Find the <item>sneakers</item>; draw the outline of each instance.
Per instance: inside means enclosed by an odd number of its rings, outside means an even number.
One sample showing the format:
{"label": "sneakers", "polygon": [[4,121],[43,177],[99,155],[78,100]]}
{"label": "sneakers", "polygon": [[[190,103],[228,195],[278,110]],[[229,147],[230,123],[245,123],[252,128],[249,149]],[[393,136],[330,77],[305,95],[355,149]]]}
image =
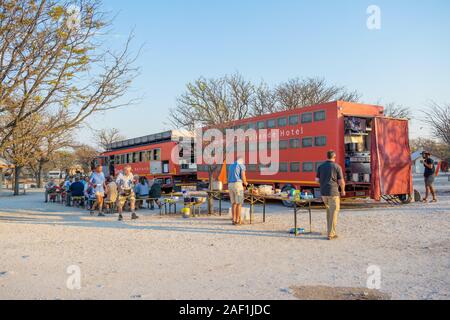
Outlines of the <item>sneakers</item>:
{"label": "sneakers", "polygon": [[102,213],[100,213],[99,212],[98,217],[104,217],[106,216]]}
{"label": "sneakers", "polygon": [[119,221],[123,221],[123,217],[122,214],[119,214],[118,222]]}

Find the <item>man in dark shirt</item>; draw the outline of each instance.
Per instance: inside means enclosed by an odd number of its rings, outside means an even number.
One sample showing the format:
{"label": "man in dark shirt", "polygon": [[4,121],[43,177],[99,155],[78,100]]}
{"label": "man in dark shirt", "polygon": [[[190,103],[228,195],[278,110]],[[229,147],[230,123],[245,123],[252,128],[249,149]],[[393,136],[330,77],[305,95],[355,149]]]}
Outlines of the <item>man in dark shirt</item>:
{"label": "man in dark shirt", "polygon": [[428,201],[429,194],[431,193],[433,198],[432,202],[437,202],[434,186],[436,170],[434,161],[435,160],[431,159],[431,154],[428,152],[423,152],[422,155],[424,160],[424,164],[425,168],[424,175],[426,191],[426,195],[423,201],[425,203],[429,202]]}
{"label": "man in dark shirt", "polygon": [[[316,180],[320,183],[321,193],[327,212],[328,240],[332,240],[337,239],[336,229],[338,217],[340,210],[340,196],[345,197],[345,182],[342,169],[336,162],[336,153],[333,151],[329,151],[327,155],[328,160],[318,168]],[[339,186],[341,189],[339,192]]]}
{"label": "man in dark shirt", "polygon": [[71,184],[67,193],[67,203],[66,201],[67,206],[70,206],[71,202],[71,199],[74,197],[83,197],[84,199],[84,190],[85,188],[83,183],[81,182],[79,177],[75,177],[75,182]]}

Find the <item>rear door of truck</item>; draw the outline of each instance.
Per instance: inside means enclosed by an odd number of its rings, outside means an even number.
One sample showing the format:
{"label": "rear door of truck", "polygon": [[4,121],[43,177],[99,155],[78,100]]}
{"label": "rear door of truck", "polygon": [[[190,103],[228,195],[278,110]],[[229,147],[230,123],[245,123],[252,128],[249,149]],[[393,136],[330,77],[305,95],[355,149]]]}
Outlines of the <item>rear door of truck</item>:
{"label": "rear door of truck", "polygon": [[371,181],[371,197],[377,201],[381,200],[383,196],[394,196],[411,195],[413,192],[411,153],[409,141],[409,124],[408,120],[396,119],[382,117],[378,117],[374,119],[372,134],[371,159],[371,170],[372,174]]}

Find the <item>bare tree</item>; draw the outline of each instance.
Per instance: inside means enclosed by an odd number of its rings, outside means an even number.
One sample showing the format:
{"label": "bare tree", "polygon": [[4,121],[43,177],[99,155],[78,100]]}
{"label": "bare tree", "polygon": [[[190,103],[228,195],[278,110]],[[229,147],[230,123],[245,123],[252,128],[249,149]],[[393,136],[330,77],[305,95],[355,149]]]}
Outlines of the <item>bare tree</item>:
{"label": "bare tree", "polygon": [[116,142],[122,141],[126,139],[126,137],[121,134],[119,129],[115,128],[110,128],[112,129],[105,129],[97,131],[94,131],[94,132],[96,136],[96,140],[98,147],[104,151],[107,151],[111,144],[115,143]]}
{"label": "bare tree", "polygon": [[12,136],[18,137],[16,132],[24,122],[35,115],[45,111],[52,114],[64,113],[65,117],[60,117],[61,122],[53,128],[53,132],[60,132],[78,125],[93,113],[107,110],[129,104],[131,100],[121,103],[115,102],[125,94],[138,70],[132,66],[135,59],[128,54],[131,35],[122,51],[101,50],[104,46],[99,36],[105,33],[110,22],[101,10],[101,2],[96,0],[1,0],[0,8],[0,151],[16,140],[10,140]]}
{"label": "bare tree", "polygon": [[340,100],[351,102],[357,102],[360,98],[360,94],[355,91],[348,91],[345,87],[341,87],[327,84],[324,78],[310,78],[302,79],[296,78],[281,84],[275,88],[275,92],[279,106],[279,110],[290,110],[323,103]]}
{"label": "bare tree", "polygon": [[[170,114],[169,119],[174,126],[193,130],[198,125],[212,127],[220,129],[226,124],[236,120],[244,119],[251,115],[255,100],[255,90],[253,85],[237,73],[230,76],[226,76],[216,79],[206,79],[202,77],[193,83],[189,83],[186,87],[186,91],[178,100],[177,107],[170,110]],[[209,186],[212,191],[214,175],[221,169],[223,164],[208,165],[209,179]],[[211,200],[208,204],[210,209],[213,205]]]}
{"label": "bare tree", "polygon": [[77,165],[77,160],[75,154],[72,150],[63,150],[55,152],[50,162],[52,169],[57,169],[62,173],[70,173],[70,170]]}
{"label": "bare tree", "polygon": [[425,117],[425,122],[430,126],[433,133],[435,137],[450,146],[450,104],[444,104],[440,105],[436,103],[432,103],[429,110],[424,111]]}
{"label": "bare tree", "polygon": [[254,104],[251,112],[252,116],[258,116],[266,114],[273,113],[280,111],[280,106],[278,102],[278,98],[276,92],[269,87],[266,83],[262,82],[255,90]]}
{"label": "bare tree", "polygon": [[385,116],[398,119],[411,119],[412,115],[412,113],[411,108],[396,104],[397,103],[388,103],[385,107],[385,113],[384,111]]}
{"label": "bare tree", "polygon": [[170,114],[169,119],[174,126],[190,129],[194,129],[195,125],[212,126],[246,118],[250,113],[253,104],[254,92],[253,85],[247,81],[239,74],[235,74],[231,76],[226,76],[216,79],[209,79],[201,78],[192,83],[188,83],[186,87],[186,92],[178,99],[176,107],[170,110]]}
{"label": "bare tree", "polygon": [[67,130],[67,132],[56,135],[50,135],[42,137],[42,142],[37,145],[35,151],[35,159],[32,159],[28,167],[35,177],[37,188],[42,188],[43,173],[46,166],[48,164],[52,161],[58,151],[66,148],[70,148],[74,143],[72,139],[71,132]]}
{"label": "bare tree", "polygon": [[8,147],[4,149],[3,154],[6,156],[8,161],[14,165],[14,194],[15,196],[19,195],[19,185],[21,177],[22,169],[32,163],[36,158],[36,153],[37,147],[40,142],[40,137],[39,135],[41,130],[36,114],[23,122],[18,126],[9,139]]}
{"label": "bare tree", "polygon": [[74,153],[76,161],[77,164],[83,169],[84,173],[89,173],[93,168],[92,169],[92,164],[95,159],[98,155],[99,154],[96,149],[90,146],[86,145],[82,145],[74,148]]}
{"label": "bare tree", "polygon": [[435,140],[436,139],[418,138],[416,139],[412,139],[410,142],[412,151],[414,152],[418,151],[423,150],[427,151],[436,156],[444,160],[450,159],[450,145],[445,144]]}

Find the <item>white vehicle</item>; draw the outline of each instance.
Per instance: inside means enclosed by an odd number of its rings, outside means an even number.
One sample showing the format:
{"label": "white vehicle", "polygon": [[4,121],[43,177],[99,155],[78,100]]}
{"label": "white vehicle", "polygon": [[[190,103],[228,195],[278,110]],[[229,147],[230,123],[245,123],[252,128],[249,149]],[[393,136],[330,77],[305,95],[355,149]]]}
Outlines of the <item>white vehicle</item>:
{"label": "white vehicle", "polygon": [[58,179],[62,178],[64,179],[65,174],[62,174],[61,171],[52,171],[48,172],[48,178],[51,179]]}

